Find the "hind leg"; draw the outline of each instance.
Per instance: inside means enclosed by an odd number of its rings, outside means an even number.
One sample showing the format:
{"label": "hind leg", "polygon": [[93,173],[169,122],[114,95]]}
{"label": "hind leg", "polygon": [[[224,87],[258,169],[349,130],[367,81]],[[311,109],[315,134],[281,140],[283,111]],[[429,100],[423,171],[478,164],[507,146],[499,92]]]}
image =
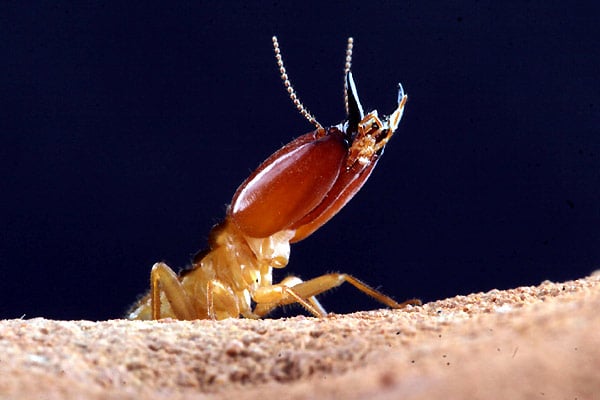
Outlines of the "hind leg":
{"label": "hind leg", "polygon": [[191,300],[186,293],[176,273],[165,263],[160,262],[153,265],[151,272],[151,297],[152,319],[156,320],[162,318],[161,311],[161,293],[164,294],[171,307],[175,318],[183,320],[188,320],[196,318]]}

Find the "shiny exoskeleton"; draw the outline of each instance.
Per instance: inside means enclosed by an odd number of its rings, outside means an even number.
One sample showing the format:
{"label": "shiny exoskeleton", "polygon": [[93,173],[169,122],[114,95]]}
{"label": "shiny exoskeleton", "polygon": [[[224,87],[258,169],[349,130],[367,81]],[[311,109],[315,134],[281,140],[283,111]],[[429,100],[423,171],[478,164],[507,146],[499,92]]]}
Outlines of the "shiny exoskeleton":
{"label": "shiny exoskeleton", "polygon": [[279,306],[298,302],[314,316],[325,316],[326,312],[314,296],[346,282],[390,307],[400,308],[408,304],[418,304],[418,299],[398,303],[350,275],[342,273],[331,273],[305,281],[292,276],[274,285],[272,277],[273,268],[282,268],[287,265],[290,253],[290,244],[306,238],[333,217],[361,188],[370,175],[399,124],[407,99],[400,85],[397,108],[389,116],[380,119],[376,111],[364,114],[350,69],[352,38],[348,43],[345,76],[346,121],[328,128],[322,127],[300,103],[290,83],[281,58],[277,39],[273,37],[275,51],[282,78],[292,100],[303,115],[316,126],[316,130],[296,138],[265,160],[238,188],[227,211],[224,221],[212,228],[209,239],[209,249],[196,257],[190,267],[177,275],[166,263],[159,262],[152,267],[150,292],[136,303],[127,315],[132,319],[156,319],[168,317],[179,319],[221,319],[234,317],[260,318]]}

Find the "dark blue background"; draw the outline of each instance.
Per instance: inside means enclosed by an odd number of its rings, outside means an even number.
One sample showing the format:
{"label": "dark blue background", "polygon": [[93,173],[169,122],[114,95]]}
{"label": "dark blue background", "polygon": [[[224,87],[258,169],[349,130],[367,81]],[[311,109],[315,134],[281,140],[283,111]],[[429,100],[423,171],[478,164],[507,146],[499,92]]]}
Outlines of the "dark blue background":
{"label": "dark blue background", "polygon": [[[355,2],[324,6],[317,3],[166,3],[162,6],[22,4],[18,9],[2,6],[0,13],[0,107],[2,177],[0,318],[32,317],[101,319],[119,317],[139,293],[147,289],[150,266],[163,259],[175,268],[185,265],[193,252],[204,247],[209,228],[220,219],[236,188],[258,164],[281,145],[312,128],[293,108],[280,82],[271,47],[271,35],[278,34],[288,70],[302,100],[324,125],[336,124],[344,118],[342,95],[344,50],[347,36],[355,37],[354,72],[363,105],[386,114],[394,109],[398,80],[410,95],[403,122],[370,180],[350,204],[318,232],[292,248],[290,265],[277,276],[293,273],[306,279],[331,270],[350,272],[399,299],[419,297],[427,301],[476,291],[536,284],[545,279],[557,281],[585,276],[600,265],[600,71],[598,13],[591,3],[553,5],[545,2],[437,2]],[[349,287],[321,297],[327,308],[340,313],[379,306]]]}

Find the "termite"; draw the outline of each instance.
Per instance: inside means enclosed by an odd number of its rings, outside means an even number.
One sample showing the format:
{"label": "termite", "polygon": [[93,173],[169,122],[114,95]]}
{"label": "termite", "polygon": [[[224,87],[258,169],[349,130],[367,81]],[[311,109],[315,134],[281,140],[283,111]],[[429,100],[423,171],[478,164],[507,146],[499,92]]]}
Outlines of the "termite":
{"label": "termite", "polygon": [[408,97],[399,84],[397,107],[391,115],[380,119],[376,111],[365,114],[361,105],[351,71],[353,39],[348,39],[344,69],[345,80],[344,95],[347,117],[345,121],[335,126],[324,128],[300,102],[291,84],[284,66],[277,38],[273,37],[273,45],[280,74],[289,96],[299,111],[316,129],[293,140],[270,156],[240,185],[227,209],[224,221],[214,226],[209,235],[209,249],[194,257],[191,266],[177,274],[163,262],[156,263],[151,270],[150,291],[131,308],[127,316],[131,319],[158,319],[167,317],[184,320],[196,319],[261,318],[277,307],[298,302],[312,315],[321,317],[327,314],[315,296],[347,282],[366,294],[392,308],[401,308],[409,304],[421,304],[415,299],[399,303],[354,277],[344,273],[328,273],[306,281],[291,275],[275,285],[272,278],[273,268],[283,268],[288,264],[290,244],[305,239],[328,221],[359,191],[370,175],[399,124]]}

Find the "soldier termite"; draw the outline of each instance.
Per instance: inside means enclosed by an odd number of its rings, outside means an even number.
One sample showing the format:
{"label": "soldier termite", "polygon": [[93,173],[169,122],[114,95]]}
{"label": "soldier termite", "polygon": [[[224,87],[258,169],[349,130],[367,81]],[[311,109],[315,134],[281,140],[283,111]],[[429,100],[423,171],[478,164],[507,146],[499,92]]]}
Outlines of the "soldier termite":
{"label": "soldier termite", "polygon": [[305,281],[291,275],[275,285],[272,281],[272,269],[286,267],[289,258],[290,244],[306,238],[333,217],[361,188],[372,172],[399,123],[408,97],[400,84],[396,111],[381,120],[376,111],[365,114],[360,103],[354,81],[350,71],[353,40],[349,38],[346,52],[344,96],[347,116],[345,121],[335,126],[324,128],[300,102],[289,80],[281,55],[277,38],[273,36],[273,45],[282,80],[291,99],[299,111],[316,129],[295,139],[271,155],[240,185],[227,209],[225,219],[211,230],[208,250],[196,256],[190,267],[177,274],[163,262],[156,263],[152,268],[150,292],[136,303],[128,313],[129,319],[157,319],[167,317],[179,319],[221,319],[233,317],[261,318],[280,305],[299,303],[314,316],[325,316],[326,312],[315,296],[346,282],[389,307],[401,308],[409,304],[421,304],[417,299],[399,303],[350,275],[342,273],[330,273]]}

